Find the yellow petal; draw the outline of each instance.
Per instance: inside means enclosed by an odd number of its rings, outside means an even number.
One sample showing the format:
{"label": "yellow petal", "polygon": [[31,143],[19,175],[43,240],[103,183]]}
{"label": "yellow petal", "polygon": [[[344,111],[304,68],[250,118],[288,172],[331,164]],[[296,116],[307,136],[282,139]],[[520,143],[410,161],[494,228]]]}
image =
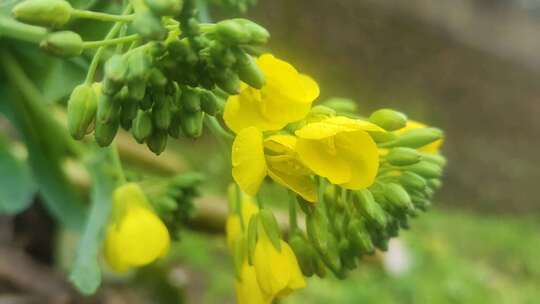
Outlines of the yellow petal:
{"label": "yellow petal", "polygon": [[378,126],[368,121],[363,120],[359,119],[352,119],[347,117],[341,116],[336,116],[334,117],[330,117],[324,120],[324,122],[329,124],[333,124],[345,127],[350,131],[360,130],[374,132],[386,132],[385,130]]}
{"label": "yellow petal", "polygon": [[295,150],[297,138],[295,136],[283,134],[275,134],[277,135],[272,135],[266,138],[264,142],[264,147],[270,150],[275,153],[284,154],[291,153]]}
{"label": "yellow petal", "polygon": [[335,142],[338,153],[349,165],[351,169],[351,177],[348,182],[341,184],[344,188],[353,189],[360,189],[368,187],[373,183],[378,171],[379,161],[379,152],[375,143],[368,133],[363,131],[355,131],[353,132],[344,132],[337,135]]}
{"label": "yellow petal", "polygon": [[288,188],[301,196],[306,200],[310,202],[315,202],[317,199],[316,187],[314,182],[309,175],[296,175],[281,171],[274,171],[270,168],[268,171],[269,176],[275,181],[280,184]]}
{"label": "yellow petal", "polygon": [[120,243],[117,241],[120,237],[117,231],[115,224],[108,226],[104,246],[104,256],[107,263],[113,271],[118,272],[124,272],[130,269],[130,265],[125,262],[122,258],[122,250],[116,246]]}
{"label": "yellow petal", "polygon": [[326,177],[332,184],[340,184],[348,182],[351,178],[352,174],[349,164],[337,152],[333,146],[332,143],[327,140],[315,140],[299,138],[297,142],[296,148],[299,158],[307,167],[320,176]]}
{"label": "yellow petal", "polygon": [[233,143],[232,150],[232,173],[233,177],[236,182],[244,192],[252,196],[256,194],[265,176],[267,171],[263,148],[263,139],[262,134],[256,127],[250,127],[242,130],[236,137]]}
{"label": "yellow petal", "polygon": [[290,271],[288,261],[284,259],[267,238],[268,237],[262,237],[257,242],[254,253],[254,264],[257,280],[260,287],[263,292],[269,295],[277,295],[286,288],[290,280]]}
{"label": "yellow petal", "polygon": [[286,243],[282,241],[281,243],[282,249],[282,254],[286,260],[288,260],[289,267],[290,271],[290,280],[288,284],[286,289],[281,292],[277,297],[282,297],[287,295],[296,290],[304,288],[306,284],[304,277],[301,271],[296,257],[293,251],[290,246]]}
{"label": "yellow petal", "polygon": [[230,96],[225,104],[223,117],[226,124],[230,129],[236,133],[238,133],[244,128],[253,126],[256,127],[262,131],[271,130],[278,130],[285,125],[279,121],[268,120],[261,112],[261,106],[262,108],[260,97],[255,89],[247,87],[238,95]]}
{"label": "yellow petal", "polygon": [[106,244],[114,243],[110,250],[108,260],[114,264],[120,265],[139,266],[148,264],[167,253],[170,245],[170,237],[167,229],[157,215],[147,208],[135,207],[128,209],[124,216],[116,223],[112,227],[109,231],[108,238]]}
{"label": "yellow petal", "polygon": [[237,280],[235,283],[235,286],[237,298],[237,304],[270,304],[272,301],[272,297],[264,294],[258,284],[254,267],[249,265],[247,262],[244,262],[241,269],[241,280]]}

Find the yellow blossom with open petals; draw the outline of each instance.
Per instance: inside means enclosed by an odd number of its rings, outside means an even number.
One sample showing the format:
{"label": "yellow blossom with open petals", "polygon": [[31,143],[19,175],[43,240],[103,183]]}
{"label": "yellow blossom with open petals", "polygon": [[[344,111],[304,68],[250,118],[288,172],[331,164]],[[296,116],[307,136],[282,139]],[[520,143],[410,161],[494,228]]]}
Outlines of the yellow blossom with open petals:
{"label": "yellow blossom with open petals", "polygon": [[170,237],[167,228],[161,220],[153,211],[149,205],[144,194],[138,185],[134,183],[128,183],[116,189],[113,196],[113,212],[112,219],[107,228],[104,252],[105,258],[109,266],[114,270],[118,272],[126,271],[133,267],[137,267],[146,265],[165,255],[168,251],[170,244]]}
{"label": "yellow blossom with open petals", "polygon": [[258,58],[257,63],[265,76],[266,84],[259,90],[255,89],[243,84],[238,95],[230,96],[225,106],[223,117],[228,127],[238,134],[242,129],[253,126],[262,131],[279,130],[288,124],[302,119],[308,114],[312,103],[319,95],[319,88],[316,82],[308,76],[299,73],[292,65],[269,54],[264,54]]}
{"label": "yellow blossom with open petals", "polygon": [[316,191],[314,182],[311,178],[312,172],[303,165],[298,159],[295,151],[296,141],[296,137],[288,135],[275,135],[263,140],[262,132],[255,127],[248,127],[239,132],[234,141],[232,151],[232,163],[233,167],[232,172],[233,177],[243,191],[252,196],[256,194],[262,182],[268,174],[273,180],[297,193],[307,200],[313,202],[316,200]]}
{"label": "yellow blossom with open petals", "polygon": [[379,127],[366,121],[337,116],[328,118],[321,121],[308,124],[295,132],[298,138],[296,149],[300,159],[305,165],[318,175],[327,178],[332,184],[336,184],[348,189],[360,189],[370,186],[373,182],[377,174],[379,163],[379,153],[376,144],[368,132],[385,132]]}
{"label": "yellow blossom with open petals", "polygon": [[254,253],[253,267],[254,266],[258,284],[264,293],[278,298],[285,296],[298,289],[304,288],[306,284],[295,255],[290,246],[285,242],[281,240],[281,250],[277,250],[263,231],[259,236]]}
{"label": "yellow blossom with open petals", "polygon": [[[443,139],[440,139],[433,142],[422,147],[418,148],[418,150],[422,152],[433,153],[438,153],[440,148],[441,147],[443,143]],[[408,120],[406,126],[403,128],[397,131],[398,134],[408,130],[415,129],[424,128],[428,127],[428,126],[422,123],[412,120]]]}

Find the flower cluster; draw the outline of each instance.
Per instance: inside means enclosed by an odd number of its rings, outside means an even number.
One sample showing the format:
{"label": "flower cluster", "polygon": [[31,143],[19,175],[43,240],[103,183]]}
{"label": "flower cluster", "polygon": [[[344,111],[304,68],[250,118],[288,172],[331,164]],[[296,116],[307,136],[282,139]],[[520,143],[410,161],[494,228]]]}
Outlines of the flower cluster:
{"label": "flower cluster", "polygon": [[[345,115],[338,112],[343,107],[311,106],[319,94],[319,87],[313,79],[299,72],[291,65],[269,54],[264,54],[256,61],[266,80],[265,85],[258,89],[243,83],[239,93],[228,98],[224,108],[223,118],[228,127],[236,133],[232,148],[232,175],[242,194],[232,197],[231,214],[227,223],[228,245],[232,252],[237,270],[237,296],[240,303],[267,303],[305,285],[303,277],[298,274],[325,276],[328,269],[338,277],[344,277],[347,271],[356,267],[358,257],[375,252],[375,248],[386,249],[389,238],[396,236],[400,228],[408,228],[408,218],[427,208],[434,192],[439,186],[445,159],[437,152],[442,142],[442,131],[408,120],[404,114],[388,109],[377,110],[368,119],[358,119],[348,111]],[[266,177],[288,189],[291,194],[288,243],[281,238],[274,216],[267,208],[259,209],[252,203]],[[297,223],[297,205],[305,215],[305,231]]]}

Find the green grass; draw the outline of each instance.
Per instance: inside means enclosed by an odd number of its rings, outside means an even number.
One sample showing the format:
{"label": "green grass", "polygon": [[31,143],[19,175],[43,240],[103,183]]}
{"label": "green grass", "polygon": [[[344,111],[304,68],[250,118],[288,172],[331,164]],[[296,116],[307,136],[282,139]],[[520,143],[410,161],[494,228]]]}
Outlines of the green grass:
{"label": "green grass", "polygon": [[[405,232],[400,236],[408,248],[412,264],[408,272],[398,277],[388,275],[378,262],[364,263],[344,281],[328,278],[323,280],[314,278],[309,279],[307,288],[282,301],[283,304],[354,303],[401,303],[540,303],[540,224],[537,218],[517,218],[501,216],[482,216],[464,213],[438,210],[424,214],[413,221],[411,230]],[[188,234],[181,245],[182,259],[207,277],[206,303],[229,303],[225,299],[231,299],[233,294],[231,265],[224,253],[224,241],[220,239],[205,241],[200,235]]]}

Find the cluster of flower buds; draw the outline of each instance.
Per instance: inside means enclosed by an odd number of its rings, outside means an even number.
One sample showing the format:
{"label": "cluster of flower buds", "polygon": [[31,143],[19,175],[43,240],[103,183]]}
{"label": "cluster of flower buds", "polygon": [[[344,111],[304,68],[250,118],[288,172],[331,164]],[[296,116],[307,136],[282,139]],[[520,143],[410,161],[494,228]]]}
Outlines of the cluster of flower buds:
{"label": "cluster of flower buds", "polygon": [[257,4],[257,0],[216,0],[217,5],[218,4],[226,10],[229,11],[234,12],[245,13],[248,9],[248,8]]}
{"label": "cluster of flower buds", "polygon": [[[124,15],[113,15],[75,9],[65,0],[27,0],[14,7],[13,15],[20,21],[49,28],[43,30],[43,37],[38,37],[42,48],[56,55],[66,57],[78,56],[87,48],[118,45],[116,53],[105,61],[102,82],[92,83],[95,69],[91,67],[86,81],[73,90],[68,103],[68,127],[73,137],[80,140],[92,131],[99,146],[109,146],[120,127],[130,132],[137,142],[146,144],[153,153],[160,154],[165,148],[169,137],[176,138],[181,137],[198,138],[202,133],[204,115],[214,116],[222,111],[223,104],[228,95],[239,94],[241,81],[255,88],[261,88],[266,80],[251,54],[253,48],[265,44],[269,37],[268,32],[262,27],[246,19],[229,19],[214,24],[200,23],[195,0],[131,0],[133,12],[127,7]],[[66,30],[48,31],[64,27],[75,18],[93,18],[104,21],[118,21],[104,41],[84,41],[78,33]],[[120,44],[132,42],[131,48],[124,48]],[[97,51],[96,58],[104,53]],[[125,31],[118,30],[124,25]],[[131,31],[136,34],[124,35]]]}

